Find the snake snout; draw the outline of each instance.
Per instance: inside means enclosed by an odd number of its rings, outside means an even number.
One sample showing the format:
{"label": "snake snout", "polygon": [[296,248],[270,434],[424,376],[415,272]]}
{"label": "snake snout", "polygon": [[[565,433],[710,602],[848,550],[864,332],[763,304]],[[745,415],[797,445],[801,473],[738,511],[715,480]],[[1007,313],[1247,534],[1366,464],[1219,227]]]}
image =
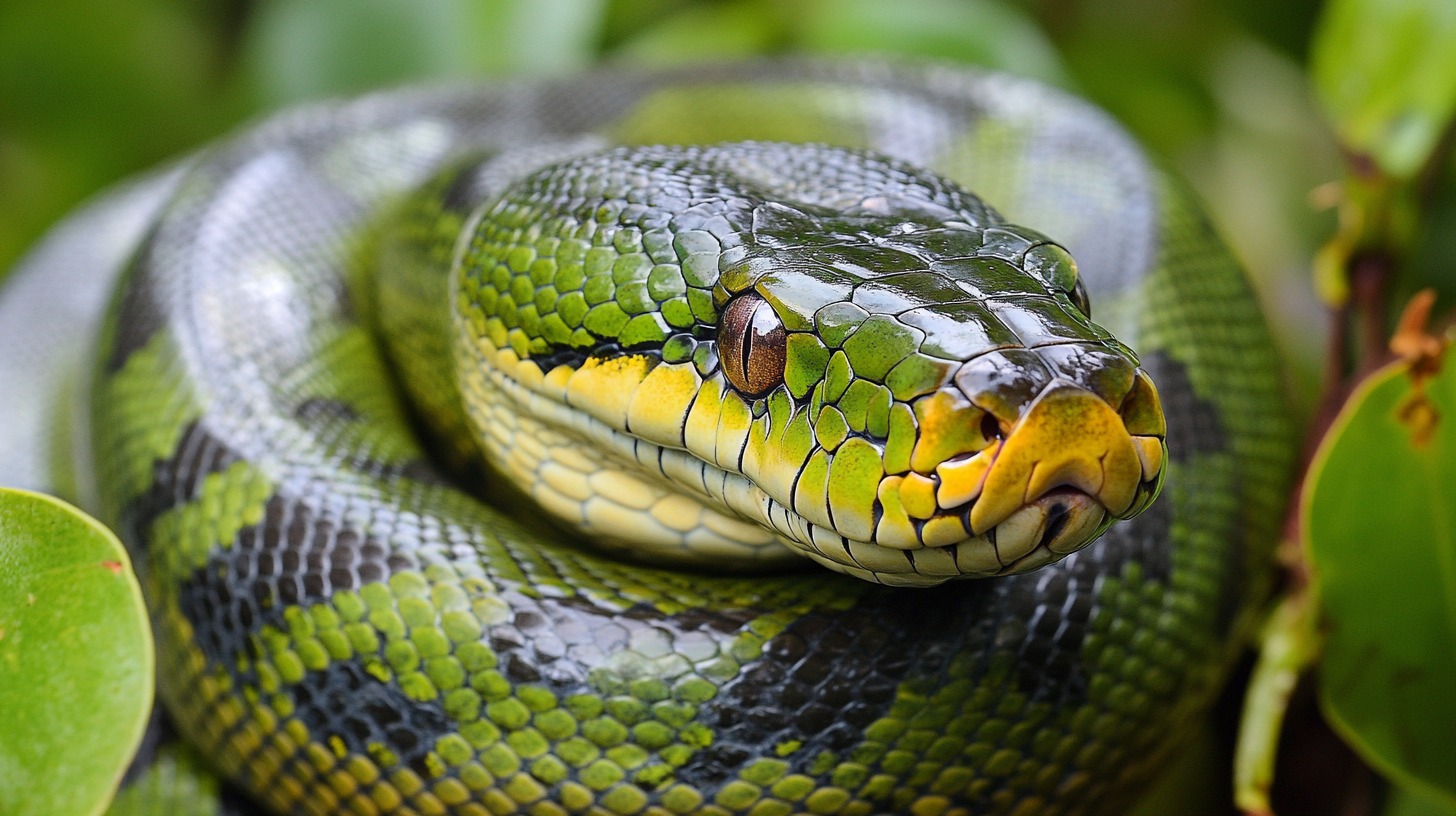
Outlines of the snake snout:
{"label": "snake snout", "polygon": [[1035,502],[1057,488],[1074,488],[1093,498],[1111,517],[1128,518],[1142,511],[1156,489],[1165,462],[1164,423],[1154,386],[1144,373],[1138,370],[1126,392],[1116,404],[1077,384],[1054,380],[1036,396],[1009,429],[983,479],[980,496],[970,513],[971,531],[980,533],[1004,522],[1021,507]]}
{"label": "snake snout", "polygon": [[[978,406],[963,392],[930,400],[919,412],[923,448],[917,445],[916,454],[948,453],[937,441],[974,435],[982,441],[933,462],[912,460],[912,472],[885,478],[878,493],[884,510],[876,544],[913,553],[918,572],[936,550],[947,552],[960,575],[1001,574],[1024,571],[1049,563],[1089,544],[1117,519],[1134,517],[1149,505],[1159,487],[1166,457],[1164,420],[1155,387],[1143,371],[1131,368],[1119,387],[1093,389],[1065,378],[1051,378],[1010,418]],[[995,401],[976,399],[982,406]]]}

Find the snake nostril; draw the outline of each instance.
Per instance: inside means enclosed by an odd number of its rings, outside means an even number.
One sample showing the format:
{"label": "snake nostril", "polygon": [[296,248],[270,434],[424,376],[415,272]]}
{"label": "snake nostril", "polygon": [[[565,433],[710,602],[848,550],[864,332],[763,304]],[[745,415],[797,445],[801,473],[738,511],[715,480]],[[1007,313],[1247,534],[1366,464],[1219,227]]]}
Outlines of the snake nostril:
{"label": "snake nostril", "polygon": [[996,440],[1002,439],[1004,435],[999,422],[995,416],[989,412],[986,412],[981,419],[980,428],[981,433],[988,442]]}

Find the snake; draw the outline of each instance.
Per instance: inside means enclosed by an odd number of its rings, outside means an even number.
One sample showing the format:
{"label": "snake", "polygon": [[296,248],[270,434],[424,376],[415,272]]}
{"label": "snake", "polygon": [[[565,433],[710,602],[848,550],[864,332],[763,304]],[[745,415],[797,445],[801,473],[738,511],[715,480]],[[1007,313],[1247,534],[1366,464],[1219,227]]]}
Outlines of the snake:
{"label": "snake", "polygon": [[[1172,756],[1214,698],[1264,595],[1290,457],[1277,359],[1253,290],[1191,193],[1105,114],[1070,94],[1023,79],[938,63],[798,60],[672,68],[610,68],[571,78],[400,90],[307,106],[256,125],[77,215],[21,264],[0,300],[0,324],[29,375],[70,345],[89,348],[66,445],[75,465],[35,480],[79,498],[126,541],[146,596],[157,644],[158,698],[171,726],[250,811],[283,814],[1082,814],[1123,812]],[[26,451],[41,449],[48,432],[20,423]],[[24,477],[21,453],[6,452],[9,481]]]}

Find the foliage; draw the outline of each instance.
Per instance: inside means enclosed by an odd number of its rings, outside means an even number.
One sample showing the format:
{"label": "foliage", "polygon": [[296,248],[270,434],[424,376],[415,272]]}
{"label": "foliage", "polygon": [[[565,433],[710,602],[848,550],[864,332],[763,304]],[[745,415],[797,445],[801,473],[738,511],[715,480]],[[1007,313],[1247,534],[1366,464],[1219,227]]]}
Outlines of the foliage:
{"label": "foliage", "polygon": [[1449,692],[1456,677],[1456,506],[1451,499],[1456,470],[1456,370],[1425,357],[1391,364],[1366,379],[1344,407],[1311,466],[1303,507],[1304,525],[1326,618],[1320,692],[1334,724],[1373,764],[1404,784],[1414,784],[1429,796],[1444,791],[1456,808],[1456,764],[1452,758],[1451,727],[1456,721],[1456,698]]}
{"label": "foliage", "polygon": [[1343,269],[1351,255],[1387,249],[1404,250],[1413,242],[1420,218],[1417,181],[1433,159],[1456,111],[1456,50],[1449,46],[1456,38],[1456,5],[1426,0],[1336,0],[1325,13],[1314,38],[1311,71],[1313,84],[1349,161],[1341,207],[1341,227],[1317,257],[1316,280],[1326,299],[1339,305],[1349,296]]}
{"label": "foliage", "polygon": [[1383,174],[1402,181],[1411,180],[1425,165],[1456,112],[1456,49],[1449,47],[1456,38],[1456,5],[1425,0],[1336,0],[1326,9],[1314,42],[1311,71],[1314,85],[1344,147],[1370,158]]}
{"label": "foliage", "polygon": [[[1456,750],[1450,740],[1456,713],[1449,690],[1456,679],[1456,520],[1451,488],[1456,471],[1456,434],[1450,423],[1456,404],[1456,373],[1442,363],[1451,340],[1425,333],[1435,294],[1428,290],[1411,300],[1393,337],[1387,338],[1385,319],[1396,277],[1418,243],[1431,186],[1448,160],[1447,141],[1456,113],[1456,7],[1442,0],[1334,0],[1325,11],[1313,43],[1312,78],[1347,162],[1340,186],[1340,226],[1315,258],[1315,281],[1336,312],[1323,405],[1310,436],[1320,444],[1305,472],[1296,523],[1306,556],[1264,637],[1263,652],[1248,699],[1239,769],[1239,802],[1252,813],[1269,811],[1268,788],[1281,706],[1300,667],[1318,666],[1320,698],[1329,721],[1356,752],[1398,787],[1390,812],[1456,810]],[[1376,369],[1393,351],[1401,360]]]}
{"label": "foliage", "polygon": [[151,635],[140,592],[123,547],[105,527],[55,498],[0,488],[0,672],[0,811],[11,816],[85,816],[103,811],[141,737],[151,705],[153,677]]}

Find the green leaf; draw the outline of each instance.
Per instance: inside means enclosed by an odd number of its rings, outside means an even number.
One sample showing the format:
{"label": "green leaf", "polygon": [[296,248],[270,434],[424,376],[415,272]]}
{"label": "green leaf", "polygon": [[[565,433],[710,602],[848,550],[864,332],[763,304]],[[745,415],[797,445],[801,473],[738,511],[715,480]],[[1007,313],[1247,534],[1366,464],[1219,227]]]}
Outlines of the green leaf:
{"label": "green leaf", "polygon": [[1334,727],[1370,763],[1402,785],[1456,801],[1456,673],[1456,483],[1456,371],[1449,362],[1443,371],[1414,374],[1410,362],[1395,363],[1371,375],[1357,388],[1325,438],[1311,466],[1301,510],[1308,548],[1325,614],[1327,638],[1320,676],[1321,701]]}
{"label": "green leaf", "polygon": [[1448,0],[1331,0],[1324,10],[1312,44],[1312,73],[1317,92],[1344,147],[1373,160],[1386,174],[1405,181],[1413,178],[1427,161],[1456,110],[1456,4]]}
{"label": "green leaf", "polygon": [[121,544],[104,526],[56,498],[0,487],[0,736],[0,812],[12,816],[67,816],[99,813],[106,806],[142,736],[152,700],[153,654],[149,627],[139,588]]}
{"label": "green leaf", "polygon": [[327,96],[355,93],[388,85],[491,74],[552,73],[583,67],[594,56],[604,0],[409,0],[276,0],[262,4],[249,29],[244,49],[255,86],[265,105],[279,105]]}
{"label": "green leaf", "polygon": [[1397,786],[1388,794],[1381,816],[1456,816],[1456,802],[1440,799],[1417,792],[1410,789]]}
{"label": "green leaf", "polygon": [[460,73],[464,64],[462,32],[468,30],[458,4],[447,0],[421,0],[405,4],[380,0],[319,0],[315,2],[277,0],[260,6],[245,40],[247,63],[264,105],[273,106],[326,96],[353,93],[388,84],[399,84],[415,78]]}
{"label": "green leaf", "polygon": [[644,63],[665,64],[708,59],[746,58],[772,52],[785,39],[784,22],[763,0],[741,0],[737,2],[691,5],[679,10],[664,10],[656,20],[625,36],[613,55]]}
{"label": "green leaf", "polygon": [[1044,80],[1053,84],[1067,84],[1067,78],[1055,49],[1040,28],[1024,11],[994,0],[903,0],[891,3],[880,0],[820,0],[804,5],[799,43],[813,51],[836,53],[888,52],[919,58],[953,59]]}

